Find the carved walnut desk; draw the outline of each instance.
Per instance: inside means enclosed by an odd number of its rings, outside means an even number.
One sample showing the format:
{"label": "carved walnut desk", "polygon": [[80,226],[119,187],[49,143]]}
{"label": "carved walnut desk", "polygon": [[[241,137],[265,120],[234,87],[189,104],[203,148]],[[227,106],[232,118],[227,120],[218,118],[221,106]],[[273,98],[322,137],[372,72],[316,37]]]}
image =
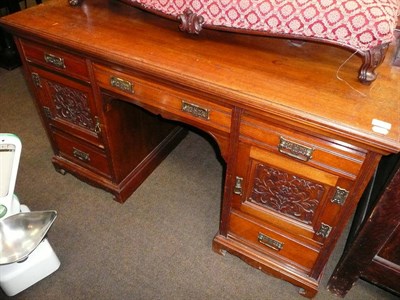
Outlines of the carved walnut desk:
{"label": "carved walnut desk", "polygon": [[85,181],[111,192],[119,202],[123,203],[185,134],[185,124],[201,129],[215,139],[226,165],[225,182],[219,231],[213,242],[213,249],[219,253],[230,252],[255,267],[299,286],[303,295],[313,297],[316,293],[325,264],[381,157],[400,150],[400,69],[391,66],[395,49],[390,48],[376,80],[369,86],[361,84],[353,74],[359,69],[361,58],[344,49],[308,42],[300,47],[285,40],[224,32],[204,30],[198,37],[179,32],[177,23],[115,1],[101,0],[87,0],[81,6],[71,7],[66,0],[55,0],[1,19],[1,25],[14,35],[24,66],[27,81],[35,96],[37,107],[54,151],[53,164],[58,171],[71,173]]}

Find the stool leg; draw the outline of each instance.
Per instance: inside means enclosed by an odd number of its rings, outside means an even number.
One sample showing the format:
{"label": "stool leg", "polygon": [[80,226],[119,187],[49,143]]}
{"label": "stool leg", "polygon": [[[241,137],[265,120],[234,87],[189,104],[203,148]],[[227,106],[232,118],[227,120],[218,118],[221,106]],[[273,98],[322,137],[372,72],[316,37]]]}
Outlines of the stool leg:
{"label": "stool leg", "polygon": [[369,50],[364,52],[359,53],[363,56],[363,63],[359,71],[359,81],[365,84],[370,84],[377,78],[377,74],[375,73],[375,69],[382,63],[385,57],[386,53],[388,49],[389,43],[385,43]]}

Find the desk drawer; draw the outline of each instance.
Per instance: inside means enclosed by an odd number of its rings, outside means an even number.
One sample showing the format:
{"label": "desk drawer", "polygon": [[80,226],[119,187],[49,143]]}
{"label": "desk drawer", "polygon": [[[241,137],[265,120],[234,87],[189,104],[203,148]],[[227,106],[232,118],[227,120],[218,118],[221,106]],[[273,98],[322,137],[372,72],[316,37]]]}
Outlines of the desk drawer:
{"label": "desk drawer", "polygon": [[241,139],[252,143],[256,142],[261,146],[273,152],[278,153],[295,161],[302,162],[348,179],[355,180],[359,173],[366,156],[366,152],[358,151],[356,147],[340,142],[336,143],[309,135],[293,130],[270,123],[248,116],[243,116],[240,128]]}
{"label": "desk drawer", "polygon": [[88,81],[89,76],[87,67],[85,59],[81,57],[50,47],[25,40],[21,40],[21,44],[24,56],[27,61],[33,63],[43,66],[52,70],[55,70],[64,74]]}
{"label": "desk drawer", "polygon": [[54,129],[52,133],[58,150],[58,155],[66,159],[82,166],[90,170],[100,174],[106,177],[111,177],[110,172],[109,165],[105,153],[87,144],[83,141],[73,138],[73,137],[63,133]]}
{"label": "desk drawer", "polygon": [[211,127],[224,132],[230,132],[231,118],[232,109],[224,106],[195,96],[186,91],[176,88],[176,89],[150,79],[131,73],[120,72],[100,65],[95,64],[94,68],[96,80],[100,87],[123,95],[133,100],[138,105],[149,106],[161,112],[167,118],[181,120],[195,126],[202,126]]}
{"label": "desk drawer", "polygon": [[235,212],[230,214],[229,234],[243,243],[278,260],[282,261],[286,264],[290,264],[298,268],[307,273],[312,269],[318,257],[319,251],[319,247],[315,244],[300,241],[280,230],[262,225],[244,217]]}

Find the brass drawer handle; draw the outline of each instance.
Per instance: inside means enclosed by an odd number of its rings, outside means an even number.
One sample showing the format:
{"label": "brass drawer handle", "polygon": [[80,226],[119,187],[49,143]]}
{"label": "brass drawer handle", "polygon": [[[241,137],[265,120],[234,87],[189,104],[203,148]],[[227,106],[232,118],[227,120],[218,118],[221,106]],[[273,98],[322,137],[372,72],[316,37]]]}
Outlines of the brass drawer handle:
{"label": "brass drawer handle", "polygon": [[119,89],[125,92],[131,93],[133,94],[134,92],[133,88],[133,84],[129,81],[113,76],[111,76],[110,80],[110,84],[111,86]]}
{"label": "brass drawer handle", "polygon": [[262,244],[274,250],[279,251],[283,249],[284,243],[274,239],[262,233],[258,233],[258,241]]}
{"label": "brass drawer handle", "polygon": [[280,137],[280,142],[278,146],[278,151],[291,157],[304,161],[309,161],[312,157],[312,156],[314,149],[288,140],[281,136]]}
{"label": "brass drawer handle", "polygon": [[208,120],[210,119],[210,114],[209,116],[210,111],[209,109],[201,107],[195,104],[189,103],[185,101],[182,101],[181,108],[182,111],[190,114],[196,117]]}
{"label": "brass drawer handle", "polygon": [[82,151],[74,147],[73,150],[73,156],[77,158],[82,161],[87,162],[91,161],[90,160],[90,157],[88,153]]}
{"label": "brass drawer handle", "polygon": [[64,59],[60,57],[53,55],[54,54],[45,53],[44,55],[44,59],[46,62],[47,63],[59,68],[65,69],[66,67],[64,61]]}

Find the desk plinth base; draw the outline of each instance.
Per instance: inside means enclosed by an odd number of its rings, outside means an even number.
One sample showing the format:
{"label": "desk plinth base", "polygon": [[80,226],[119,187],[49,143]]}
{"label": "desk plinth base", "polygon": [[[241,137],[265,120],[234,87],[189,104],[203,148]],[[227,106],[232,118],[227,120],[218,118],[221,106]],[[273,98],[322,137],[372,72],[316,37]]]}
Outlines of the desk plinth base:
{"label": "desk plinth base", "polygon": [[284,280],[291,283],[296,286],[300,287],[299,293],[303,296],[309,298],[314,298],[318,291],[318,281],[305,275],[297,273],[285,267],[285,266],[261,253],[251,249],[248,247],[228,237],[218,234],[217,234],[213,241],[213,251],[219,254],[223,255],[227,252],[238,257],[253,267],[258,269],[268,274]]}

